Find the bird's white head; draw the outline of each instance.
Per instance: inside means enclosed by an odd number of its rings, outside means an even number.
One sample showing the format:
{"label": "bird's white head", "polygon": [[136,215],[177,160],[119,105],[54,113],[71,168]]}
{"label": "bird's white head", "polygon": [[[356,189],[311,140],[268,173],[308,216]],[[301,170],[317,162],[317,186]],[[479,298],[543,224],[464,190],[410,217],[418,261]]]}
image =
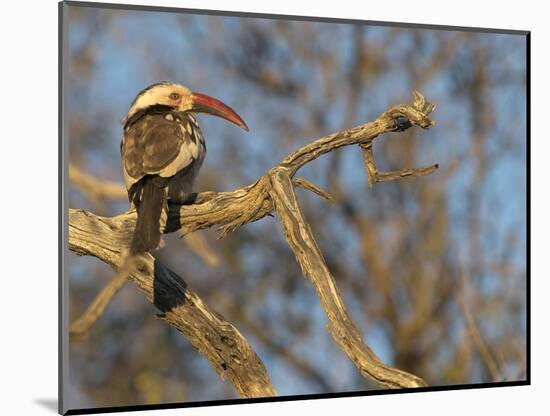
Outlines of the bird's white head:
{"label": "bird's white head", "polygon": [[236,112],[224,103],[214,98],[204,94],[193,92],[185,86],[179,84],[167,82],[160,82],[162,83],[153,84],[139,92],[135,99],[131,104],[127,115],[123,121],[124,123],[137,113],[143,110],[156,106],[164,106],[180,112],[202,113],[214,115],[225,119],[248,131],[248,126]]}

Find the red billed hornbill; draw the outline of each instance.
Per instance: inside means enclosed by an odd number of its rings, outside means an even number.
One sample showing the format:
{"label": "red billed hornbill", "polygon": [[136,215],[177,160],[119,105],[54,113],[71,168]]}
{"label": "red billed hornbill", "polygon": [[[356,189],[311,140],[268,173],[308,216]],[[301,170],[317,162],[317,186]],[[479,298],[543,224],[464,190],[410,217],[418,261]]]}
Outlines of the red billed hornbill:
{"label": "red billed hornbill", "polygon": [[121,145],[122,164],[125,182],[131,204],[135,206],[137,211],[137,220],[130,250],[131,255],[152,251],[158,247],[167,220],[168,200],[183,202],[192,191],[192,186],[206,155],[206,148],[203,135],[193,113],[204,113],[214,115],[225,119],[248,131],[248,127],[238,114],[225,104],[207,95],[192,92],[184,86],[175,83],[161,82],[150,86],[139,92],[131,105],[127,115],[124,120],[124,133]]}

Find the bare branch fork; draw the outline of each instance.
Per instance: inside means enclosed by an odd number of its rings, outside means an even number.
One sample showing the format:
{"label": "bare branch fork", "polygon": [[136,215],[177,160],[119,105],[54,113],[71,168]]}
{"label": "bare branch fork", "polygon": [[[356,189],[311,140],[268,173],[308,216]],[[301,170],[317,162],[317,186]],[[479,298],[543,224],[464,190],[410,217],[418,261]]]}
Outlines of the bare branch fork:
{"label": "bare branch fork", "polygon": [[[436,107],[415,91],[413,105],[402,104],[391,107],[372,122],[318,139],[292,153],[252,184],[229,192],[205,192],[196,194],[184,204],[171,205],[166,232],[176,232],[183,235],[209,227],[217,227],[221,238],[246,223],[256,221],[274,212],[279,220],[286,239],[294,253],[303,273],[313,284],[329,322],[327,328],[334,340],[365,377],[384,387],[393,388],[419,387],[427,385],[425,381],[415,375],[385,365],[363,340],[361,335],[348,314],[338,289],[299,205],[294,186],[301,186],[331,201],[331,196],[303,178],[293,178],[300,168],[322,155],[344,146],[357,145],[362,149],[370,186],[378,182],[426,175],[436,170],[438,165],[390,172],[378,172],[372,150],[373,140],[381,134],[404,130],[414,125],[426,129],[436,123],[428,116]],[[157,261],[153,256],[146,254],[128,272],[128,278],[164,313],[159,317],[180,331],[209,361],[222,378],[227,376],[242,397],[264,397],[276,394],[264,365],[247,341],[236,328],[205,304],[187,285],[183,279]],[[69,234],[69,249],[77,254],[94,256],[116,269],[120,267],[131,240],[136,218],[134,210],[112,217],[100,217],[81,209],[70,209]],[[92,305],[84,317],[76,321],[72,334],[84,333],[98,317],[120,285],[119,273],[100,295],[105,299],[93,301],[101,306],[99,313]]]}

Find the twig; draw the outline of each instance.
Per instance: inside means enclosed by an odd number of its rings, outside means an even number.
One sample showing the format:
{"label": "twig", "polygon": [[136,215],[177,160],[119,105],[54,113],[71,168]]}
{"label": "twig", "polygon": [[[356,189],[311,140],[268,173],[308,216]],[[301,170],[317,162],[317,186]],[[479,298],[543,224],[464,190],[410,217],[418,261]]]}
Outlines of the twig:
{"label": "twig", "polygon": [[[428,128],[436,123],[427,116],[435,110],[436,106],[426,101],[424,97],[418,91],[414,91],[413,96],[414,100],[412,108],[404,109],[399,106],[395,106],[384,114],[391,114],[394,125],[394,131],[403,131],[415,124],[423,128]],[[436,164],[420,168],[408,168],[400,170],[383,172],[378,170],[374,158],[373,149],[372,142],[359,143],[363,153],[369,186],[372,186],[377,183],[391,181],[401,179],[405,177],[418,177],[428,175],[438,169],[439,165]],[[422,115],[426,116],[423,119]]]}
{"label": "twig", "polygon": [[435,164],[421,168],[404,169],[395,171],[388,171],[384,172],[377,169],[372,149],[372,143],[365,145],[359,145],[362,149],[365,162],[365,166],[368,178],[369,187],[379,182],[385,182],[397,180],[407,177],[419,177],[427,175],[438,169],[439,165]]}
{"label": "twig", "polygon": [[76,338],[81,337],[87,333],[91,327],[103,313],[109,304],[113,297],[122,287],[126,282],[130,273],[133,271],[135,265],[136,259],[132,258],[124,264],[118,272],[100,292],[82,315],[81,317],[76,320],[71,324],[69,333],[72,341]]}
{"label": "twig", "polygon": [[300,177],[298,178],[293,178],[292,183],[296,186],[298,186],[310,191],[320,196],[327,201],[333,203],[335,202],[334,198],[328,193],[324,191],[320,188],[314,184],[304,178]]}
{"label": "twig", "polygon": [[208,241],[203,234],[197,232],[197,233],[182,235],[181,237],[189,248],[203,260],[207,264],[212,267],[219,267],[221,262],[220,258],[209,245]]}
{"label": "twig", "polygon": [[109,199],[121,199],[126,200],[128,199],[128,195],[125,189],[119,182],[101,179],[99,179],[83,171],[75,163],[69,163],[69,178],[74,185],[94,199],[108,198]]}
{"label": "twig", "polygon": [[462,288],[459,300],[464,317],[468,333],[472,339],[481,358],[491,377],[494,382],[503,381],[503,378],[496,361],[491,352],[486,342],[472,313],[467,300],[469,289],[469,280],[464,267],[462,267]]}
{"label": "twig", "polygon": [[378,171],[375,163],[374,158],[372,147],[372,143],[367,143],[369,144],[360,145],[361,149],[362,149],[365,163],[365,169],[367,173],[368,183],[371,187],[378,182]]}

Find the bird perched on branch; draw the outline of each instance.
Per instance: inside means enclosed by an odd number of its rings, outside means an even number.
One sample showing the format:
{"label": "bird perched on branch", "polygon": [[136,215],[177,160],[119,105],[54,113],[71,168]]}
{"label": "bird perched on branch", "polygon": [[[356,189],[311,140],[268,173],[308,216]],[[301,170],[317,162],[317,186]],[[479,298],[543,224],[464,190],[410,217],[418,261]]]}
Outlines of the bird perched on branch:
{"label": "bird perched on branch", "polygon": [[205,142],[200,128],[193,114],[202,113],[214,115],[225,119],[248,131],[248,127],[238,114],[225,104],[209,96],[191,91],[184,86],[174,83],[162,82],[149,86],[140,92],[131,104],[127,115],[124,119],[124,133],[121,145],[122,164],[125,182],[131,204],[135,206],[137,211],[137,220],[130,250],[131,255],[151,251],[158,247],[167,220],[168,200],[183,202],[192,191],[193,183],[205,158],[206,150]]}

